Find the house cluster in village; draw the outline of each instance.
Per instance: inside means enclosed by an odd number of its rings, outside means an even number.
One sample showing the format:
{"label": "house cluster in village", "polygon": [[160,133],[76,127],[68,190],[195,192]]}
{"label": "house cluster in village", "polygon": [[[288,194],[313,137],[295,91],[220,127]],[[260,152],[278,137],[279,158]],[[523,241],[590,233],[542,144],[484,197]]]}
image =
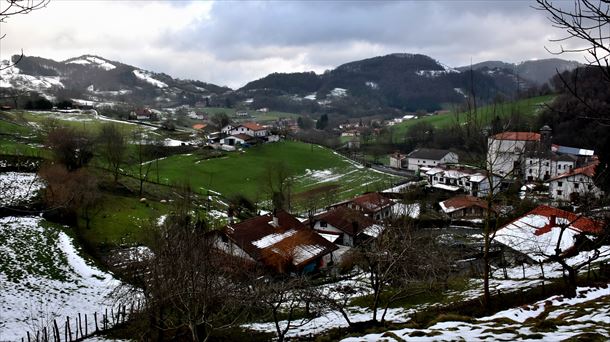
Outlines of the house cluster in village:
{"label": "house cluster in village", "polygon": [[379,236],[386,229],[385,221],[400,212],[396,209],[402,205],[377,192],[364,194],[329,207],[326,211],[308,218],[301,219],[283,210],[275,210],[271,213],[258,216],[234,224],[232,218],[222,232],[218,233],[217,246],[228,253],[262,265],[276,272],[299,272],[308,273],[327,268],[338,263],[343,255],[353,247],[365,244]]}
{"label": "house cluster in village", "polygon": [[493,191],[498,192],[517,181],[523,184],[532,183],[540,183],[548,187],[548,199],[552,202],[567,202],[583,196],[600,197],[601,191],[594,183],[595,170],[600,162],[592,150],[563,146],[552,143],[552,130],[547,126],[543,126],[539,132],[504,132],[488,137],[488,151],[486,159],[487,168],[479,168],[460,164],[458,155],[452,151],[426,148],[419,148],[407,154],[397,152],[390,156],[390,166],[394,168],[408,170],[424,178],[430,187],[456,193],[462,193],[475,197],[486,197]]}

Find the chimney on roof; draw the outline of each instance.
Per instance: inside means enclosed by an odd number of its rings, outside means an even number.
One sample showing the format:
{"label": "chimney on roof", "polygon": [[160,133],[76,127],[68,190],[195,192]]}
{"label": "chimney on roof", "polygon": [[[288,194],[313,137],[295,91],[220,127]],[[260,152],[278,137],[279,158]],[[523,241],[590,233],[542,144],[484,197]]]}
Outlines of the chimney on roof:
{"label": "chimney on roof", "polygon": [[544,126],[540,128],[540,142],[542,147],[550,151],[551,146],[552,134],[552,130],[548,125],[544,125]]}
{"label": "chimney on roof", "polygon": [[549,225],[552,229],[553,228],[557,226],[556,219],[556,215],[551,215]]}

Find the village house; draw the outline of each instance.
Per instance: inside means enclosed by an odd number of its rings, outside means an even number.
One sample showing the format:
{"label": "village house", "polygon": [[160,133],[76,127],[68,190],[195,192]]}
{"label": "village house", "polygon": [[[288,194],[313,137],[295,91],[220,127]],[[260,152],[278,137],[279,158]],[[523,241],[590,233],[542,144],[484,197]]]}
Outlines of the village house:
{"label": "village house", "polygon": [[268,135],[267,129],[263,126],[257,123],[251,122],[246,122],[248,123],[243,123],[235,126],[229,125],[226,126],[221,129],[221,132],[228,135],[245,134],[254,137],[258,137],[262,138]]}
{"label": "village house", "polygon": [[282,210],[278,210],[270,214],[254,217],[239,223],[229,223],[217,239],[217,247],[229,254],[259,263],[278,273],[298,272],[309,273],[325,267],[333,261],[333,252],[339,248],[321,236],[313,230],[306,226],[293,216]]}
{"label": "village house", "polygon": [[390,155],[390,167],[394,168],[399,169],[405,168],[407,165],[407,156],[397,151],[394,154]]}
{"label": "village house", "polygon": [[345,206],[341,206],[332,209],[313,218],[310,223],[313,229],[328,240],[337,244],[351,247],[355,246],[358,242],[377,237],[383,230],[382,226],[378,224],[371,218],[365,215],[361,211],[353,210]]}
{"label": "village house", "polygon": [[220,140],[220,144],[224,145],[233,146],[246,146],[256,144],[257,140],[253,137],[245,134],[238,134],[234,135],[228,136]]}
{"label": "village house", "polygon": [[594,183],[595,170],[599,162],[597,160],[585,166],[570,170],[569,172],[556,176],[548,181],[549,187],[549,196],[556,201],[572,201],[584,197],[597,198],[601,196],[602,192]]}
{"label": "village house", "polygon": [[356,197],[350,200],[338,203],[330,207],[333,207],[345,206],[351,209],[362,212],[366,216],[378,221],[388,218],[392,215],[392,208],[395,203],[390,199],[376,192],[371,192]]}
{"label": "village house", "polygon": [[155,120],[156,116],[150,109],[146,108],[137,108],[131,112],[129,117],[131,118],[129,119],[142,120]]}
{"label": "village house", "polygon": [[458,155],[455,153],[448,150],[421,148],[413,151],[407,155],[407,169],[413,171],[419,171],[421,168],[424,171],[435,166],[442,164],[458,163]]}
{"label": "village house", "polygon": [[509,175],[518,176],[514,173],[519,173],[521,169],[522,157],[526,150],[526,145],[530,142],[540,142],[540,134],[531,132],[502,132],[494,135],[488,138],[488,146],[487,161],[488,169],[494,173],[503,176]]}
{"label": "village house", "polygon": [[452,192],[462,191],[467,194],[472,196],[479,197],[487,196],[492,188],[497,193],[501,180],[500,176],[489,174],[487,171],[464,165],[441,165],[430,169],[425,173],[429,186],[439,189]]}
{"label": "village house", "polygon": [[586,217],[582,215],[562,210],[549,206],[541,205],[519,218],[501,227],[496,233],[494,240],[526,257],[530,263],[540,263],[548,260],[550,256],[555,255],[558,247],[561,256],[568,256],[575,253],[575,242],[586,236],[590,237],[600,233],[604,227],[604,223]]}
{"label": "village house", "polygon": [[[442,211],[442,212],[452,219],[480,219],[486,216],[488,208],[487,202],[477,197],[466,195],[461,196],[456,196],[438,203]],[[495,216],[496,210],[492,207],[491,209]]]}

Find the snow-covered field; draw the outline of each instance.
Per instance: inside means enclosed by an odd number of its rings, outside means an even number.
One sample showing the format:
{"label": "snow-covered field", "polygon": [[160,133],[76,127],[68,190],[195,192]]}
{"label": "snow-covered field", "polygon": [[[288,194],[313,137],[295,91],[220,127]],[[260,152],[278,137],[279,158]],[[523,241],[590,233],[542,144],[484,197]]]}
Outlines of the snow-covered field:
{"label": "snow-covered field", "polygon": [[118,281],[111,275],[100,270],[91,262],[83,258],[70,237],[59,228],[48,223],[38,217],[0,217],[0,341],[20,340],[28,331],[32,332],[40,329],[57,317],[59,325],[68,314],[73,317],[79,313],[92,315],[95,311],[101,312],[112,304],[107,295],[118,285]]}
{"label": "snow-covered field", "polygon": [[503,311],[491,316],[481,318],[468,322],[451,320],[435,324],[425,329],[415,329],[409,328],[343,339],[343,341],[407,341],[454,341],[458,340],[475,341],[487,341],[504,340],[508,341],[523,340],[558,341],[570,338],[584,333],[597,334],[598,340],[610,339],[610,288],[578,288],[578,296],[572,299],[568,299],[561,296],[554,296],[530,305]]}
{"label": "snow-covered field", "polygon": [[7,206],[25,204],[33,198],[36,194],[44,185],[43,181],[34,173],[7,172],[3,173],[0,173],[0,206]]}

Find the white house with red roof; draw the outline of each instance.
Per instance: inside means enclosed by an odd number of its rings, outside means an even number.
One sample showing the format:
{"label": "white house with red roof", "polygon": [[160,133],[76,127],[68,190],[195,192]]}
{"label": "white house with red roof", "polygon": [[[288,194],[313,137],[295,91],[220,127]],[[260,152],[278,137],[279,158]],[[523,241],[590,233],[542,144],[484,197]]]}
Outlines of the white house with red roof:
{"label": "white house with red roof", "polygon": [[488,146],[487,161],[488,169],[494,173],[504,176],[510,174],[514,174],[515,170],[519,170],[523,154],[525,153],[527,144],[533,142],[539,142],[542,134],[530,132],[503,132],[494,135],[488,138]]}
{"label": "white house with red roof", "polygon": [[601,196],[602,192],[594,183],[595,170],[600,161],[596,160],[587,165],[571,170],[570,171],[559,175],[549,180],[549,195],[553,200],[560,201],[571,201],[579,197],[592,197],[597,198]]}
{"label": "white house with red roof", "polygon": [[268,132],[266,128],[258,123],[252,122],[246,122],[233,127],[227,127],[222,129],[223,133],[230,135],[246,134],[252,137],[258,137],[262,138],[267,136]]}
{"label": "white house with red roof", "polygon": [[577,236],[593,236],[602,232],[604,226],[603,222],[591,219],[582,215],[558,209],[553,207],[541,205],[523,216],[503,226],[496,232],[495,241],[504,245],[526,256],[534,262],[544,262],[551,256],[556,254],[556,248],[559,248],[559,254],[563,256],[569,256],[574,252]]}

